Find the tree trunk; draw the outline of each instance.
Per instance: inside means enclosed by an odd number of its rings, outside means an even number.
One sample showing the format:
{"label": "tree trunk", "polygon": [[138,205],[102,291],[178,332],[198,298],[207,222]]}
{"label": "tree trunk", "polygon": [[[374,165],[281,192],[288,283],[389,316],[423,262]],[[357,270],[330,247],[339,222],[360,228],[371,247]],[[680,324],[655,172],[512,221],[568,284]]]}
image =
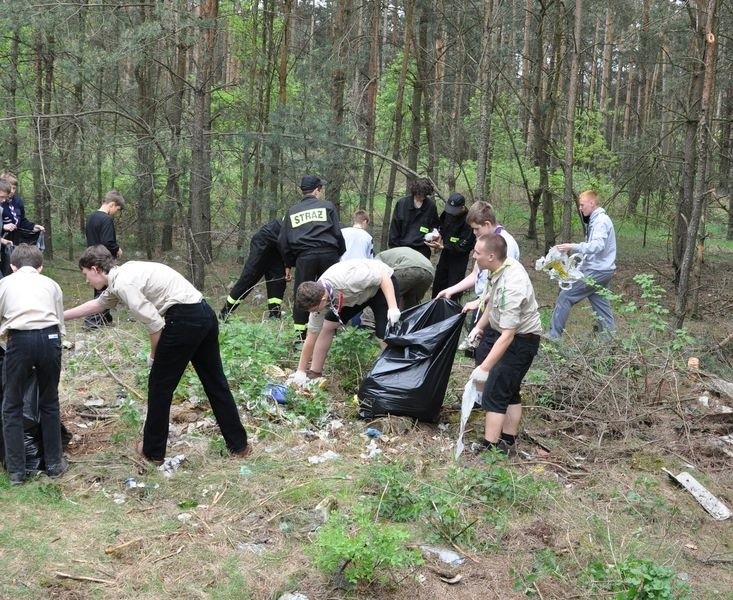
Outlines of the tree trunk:
{"label": "tree trunk", "polygon": [[706,175],[710,141],[710,127],[712,111],[712,99],[715,74],[715,62],[718,43],[714,32],[717,28],[716,18],[717,0],[709,0],[704,4],[701,1],[696,12],[688,4],[694,35],[703,35],[704,59],[704,71],[702,91],[699,106],[699,115],[696,139],[697,161],[692,210],[686,233],[684,251],[680,268],[679,279],[675,303],[675,325],[677,329],[682,328],[686,314],[690,278],[694,262],[698,232],[708,191]]}
{"label": "tree trunk", "polygon": [[174,63],[168,67],[169,78],[172,91],[169,105],[167,118],[171,134],[171,140],[167,158],[167,173],[165,195],[165,201],[162,212],[163,216],[162,222],[161,251],[170,251],[173,247],[173,229],[177,209],[181,209],[183,205],[183,200],[179,182],[183,169],[180,163],[180,152],[182,132],[182,121],[187,78],[189,46],[186,42],[188,27],[180,28],[176,25],[173,53]]}
{"label": "tree trunk", "polygon": [[530,146],[532,138],[530,134],[532,109],[532,91],[536,74],[531,74],[531,54],[532,48],[531,41],[534,30],[532,26],[533,16],[532,10],[533,0],[526,0],[524,10],[525,15],[522,56],[522,82],[520,103],[521,116],[521,128],[523,135],[523,140],[528,152],[528,156],[531,155]]}
{"label": "tree trunk", "polygon": [[211,98],[212,76],[214,71],[218,8],[218,0],[202,0],[200,7],[200,28],[196,46],[196,72],[193,93],[193,118],[191,126],[191,156],[188,241],[192,283],[199,289],[203,289],[205,281],[205,264],[212,260],[210,197],[211,187]]}
{"label": "tree trunk", "polygon": [[[584,104],[589,111],[594,109],[597,91],[598,63],[596,59],[596,50],[600,42],[600,37],[601,23],[600,18],[596,17],[593,43],[590,49],[590,77],[587,96],[587,102]],[[576,34],[576,44],[575,52],[580,52],[580,43],[579,34]],[[583,104],[581,97],[581,106]]]}
{"label": "tree trunk", "polygon": [[[151,54],[155,49],[145,44],[141,50],[139,61],[135,66],[134,72],[137,85],[137,96],[138,114],[141,124],[136,131],[137,169],[138,175],[136,183],[138,201],[138,247],[144,251],[148,260],[153,258],[155,222],[155,182],[155,151],[153,137],[155,129],[156,97],[155,83],[158,79],[158,71]],[[152,21],[152,5],[142,5],[140,9],[140,21],[143,25]]]}
{"label": "tree trunk", "polygon": [[37,32],[34,46],[35,82],[35,96],[34,101],[36,117],[34,121],[34,143],[32,159],[32,167],[34,186],[34,196],[35,222],[43,224],[46,229],[46,257],[53,260],[53,243],[51,213],[50,177],[53,171],[50,162],[53,138],[52,138],[50,117],[51,109],[51,97],[53,88],[55,55],[54,54],[54,38],[50,35],[46,36],[41,32]]}
{"label": "tree trunk", "polygon": [[386,249],[388,244],[389,229],[396,182],[397,168],[395,163],[401,160],[401,146],[403,123],[403,105],[410,55],[414,44],[412,35],[415,4],[415,0],[405,0],[405,16],[404,39],[402,51],[402,59],[399,78],[397,84],[397,93],[395,103],[394,118],[392,138],[393,142],[392,151],[393,162],[390,166],[389,178],[385,200],[385,209],[383,217],[380,245],[381,249]]}
{"label": "tree trunk", "polygon": [[609,109],[608,102],[610,95],[611,76],[612,66],[614,23],[613,12],[613,8],[607,7],[606,12],[604,39],[604,44],[602,58],[602,69],[599,102],[599,108],[604,114],[604,125],[603,129],[608,139],[610,134],[609,121]]}
{"label": "tree trunk", "polygon": [[[331,74],[331,98],[330,138],[334,140],[342,139],[344,122],[345,108],[344,101],[346,82],[346,69],[349,52],[349,25],[351,21],[352,5],[352,0],[338,0],[335,15],[332,46],[335,52],[334,65]],[[346,155],[342,148],[336,146],[333,150],[333,169],[330,176],[328,189],[329,199],[339,210],[341,205],[341,189],[346,169],[345,161]]]}
{"label": "tree trunk", "polygon": [[481,45],[478,67],[479,87],[479,120],[477,132],[476,200],[480,202],[489,198],[487,179],[491,130],[491,69],[493,0],[483,0],[481,4],[482,12],[482,22]]}
{"label": "tree trunk", "polygon": [[720,187],[723,193],[727,194],[728,200],[728,214],[726,240],[733,240],[733,124],[733,85],[729,84],[727,90],[724,113],[722,121],[721,135],[720,176]]}
{"label": "tree trunk", "polygon": [[19,59],[19,46],[20,40],[18,28],[14,26],[11,33],[10,60],[8,76],[8,86],[7,115],[9,119],[5,125],[8,129],[7,158],[7,165],[9,170],[14,173],[18,173],[19,169],[18,154],[18,125],[15,117],[17,113],[16,108]]}
{"label": "tree trunk", "polygon": [[[427,26],[425,5],[428,0],[417,0],[420,8],[418,23],[419,41],[415,51],[415,55],[418,66],[413,82],[412,95],[410,108],[411,112],[411,116],[410,141],[408,149],[407,161],[408,167],[413,171],[418,172],[418,162],[422,129],[422,120],[423,88],[425,83],[422,78],[419,66],[420,58],[423,48],[419,47],[423,40],[423,36],[422,32],[426,30]],[[408,182],[413,178],[408,177]]]}
{"label": "tree trunk", "polygon": [[[461,159],[461,154],[458,143],[461,129],[461,120],[463,97],[463,91],[465,84],[466,57],[463,43],[458,43],[453,53],[457,63],[456,72],[454,76],[453,94],[451,102],[451,109],[450,118],[447,123],[447,128],[449,141],[446,151],[448,162],[448,169],[446,175],[446,181],[449,194],[456,191],[457,175]],[[458,28],[462,31],[463,21],[459,21]]]}
{"label": "tree trunk", "polygon": [[[571,232],[572,216],[575,212],[575,200],[573,186],[574,152],[574,128],[576,108],[576,99],[579,71],[582,18],[582,0],[575,0],[575,8],[571,65],[568,85],[566,115],[564,175],[564,190],[561,239],[566,242],[570,240]],[[590,96],[594,95],[591,90]]]}
{"label": "tree trunk", "polygon": [[[370,150],[375,150],[376,122],[376,109],[379,74],[379,55],[381,0],[372,0],[371,5],[370,32],[370,46],[368,68],[368,81],[366,89],[366,103],[364,116],[365,138],[365,149]],[[374,162],[373,155],[367,151],[364,155],[364,166],[362,174],[361,194],[359,196],[359,209],[365,209],[367,200],[373,198],[374,190]]]}

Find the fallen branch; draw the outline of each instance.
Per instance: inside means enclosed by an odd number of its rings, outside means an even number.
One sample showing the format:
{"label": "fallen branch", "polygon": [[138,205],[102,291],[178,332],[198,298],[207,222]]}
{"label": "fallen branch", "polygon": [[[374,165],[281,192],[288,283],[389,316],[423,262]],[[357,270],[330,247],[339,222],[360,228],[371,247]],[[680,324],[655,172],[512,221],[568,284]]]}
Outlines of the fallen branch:
{"label": "fallen branch", "polygon": [[60,572],[56,571],[54,574],[57,578],[68,579],[79,581],[107,584],[108,585],[113,585],[116,583],[114,581],[98,578],[83,576],[78,576]]}
{"label": "fallen branch", "polygon": [[177,555],[183,550],[184,546],[182,545],[175,551],[167,555],[158,558],[152,561],[151,560],[151,564],[155,564],[156,563],[167,559]]}
{"label": "fallen branch", "polygon": [[120,385],[133,394],[142,401],[146,401],[146,398],[142,395],[135,389],[121,380],[109,367],[106,362],[102,357],[98,350],[94,347],[94,351],[102,363],[105,369],[112,378]]}
{"label": "fallen branch", "polygon": [[105,549],[105,554],[109,555],[117,552],[125,548],[140,542],[148,540],[164,538],[171,537],[172,535],[176,535],[176,533],[172,534],[164,534],[152,536],[139,537],[124,543],[123,544]]}

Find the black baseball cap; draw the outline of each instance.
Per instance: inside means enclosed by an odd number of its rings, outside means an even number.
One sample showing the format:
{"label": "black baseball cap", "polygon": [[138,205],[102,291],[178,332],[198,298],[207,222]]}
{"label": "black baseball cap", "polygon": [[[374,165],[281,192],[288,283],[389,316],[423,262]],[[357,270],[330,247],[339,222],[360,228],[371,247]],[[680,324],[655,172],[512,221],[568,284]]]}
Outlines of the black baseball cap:
{"label": "black baseball cap", "polygon": [[302,177],[300,187],[301,191],[311,191],[319,188],[325,185],[326,181],[316,176],[311,175],[307,175]]}
{"label": "black baseball cap", "polygon": [[451,215],[458,215],[463,213],[465,209],[465,198],[462,194],[458,193],[451,194],[446,202],[445,208],[445,212]]}

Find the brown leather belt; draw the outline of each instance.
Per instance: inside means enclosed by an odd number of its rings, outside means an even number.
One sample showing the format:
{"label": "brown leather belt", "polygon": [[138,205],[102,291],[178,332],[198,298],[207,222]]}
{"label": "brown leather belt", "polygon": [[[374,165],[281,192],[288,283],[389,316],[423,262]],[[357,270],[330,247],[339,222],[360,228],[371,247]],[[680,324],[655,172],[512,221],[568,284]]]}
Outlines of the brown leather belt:
{"label": "brown leather belt", "polygon": [[540,336],[539,334],[529,333],[524,334],[516,333],[515,336],[516,337],[533,341],[538,341],[540,340]]}

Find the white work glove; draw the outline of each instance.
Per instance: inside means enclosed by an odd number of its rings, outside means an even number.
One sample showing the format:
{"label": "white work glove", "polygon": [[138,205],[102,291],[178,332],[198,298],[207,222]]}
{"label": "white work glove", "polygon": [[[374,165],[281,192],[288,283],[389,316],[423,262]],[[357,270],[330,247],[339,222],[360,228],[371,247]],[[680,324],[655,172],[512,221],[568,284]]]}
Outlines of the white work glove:
{"label": "white work glove", "polygon": [[388,309],[387,316],[389,323],[393,326],[397,324],[399,320],[401,315],[401,311],[397,308]]}
{"label": "white work glove", "polygon": [[468,337],[469,344],[473,347],[477,347],[481,338],[483,335],[483,330],[478,327],[474,327],[469,334]]}
{"label": "white work glove", "polygon": [[475,368],[471,374],[470,379],[472,381],[476,384],[486,383],[489,373],[489,371],[484,370],[480,365]]}
{"label": "white work glove", "polygon": [[147,366],[151,369],[154,363],[154,358],[153,356],[149,354],[147,357]]}
{"label": "white work glove", "polygon": [[301,387],[306,385],[308,381],[307,373],[304,371],[296,371],[289,376],[286,381],[286,385],[293,385]]}

